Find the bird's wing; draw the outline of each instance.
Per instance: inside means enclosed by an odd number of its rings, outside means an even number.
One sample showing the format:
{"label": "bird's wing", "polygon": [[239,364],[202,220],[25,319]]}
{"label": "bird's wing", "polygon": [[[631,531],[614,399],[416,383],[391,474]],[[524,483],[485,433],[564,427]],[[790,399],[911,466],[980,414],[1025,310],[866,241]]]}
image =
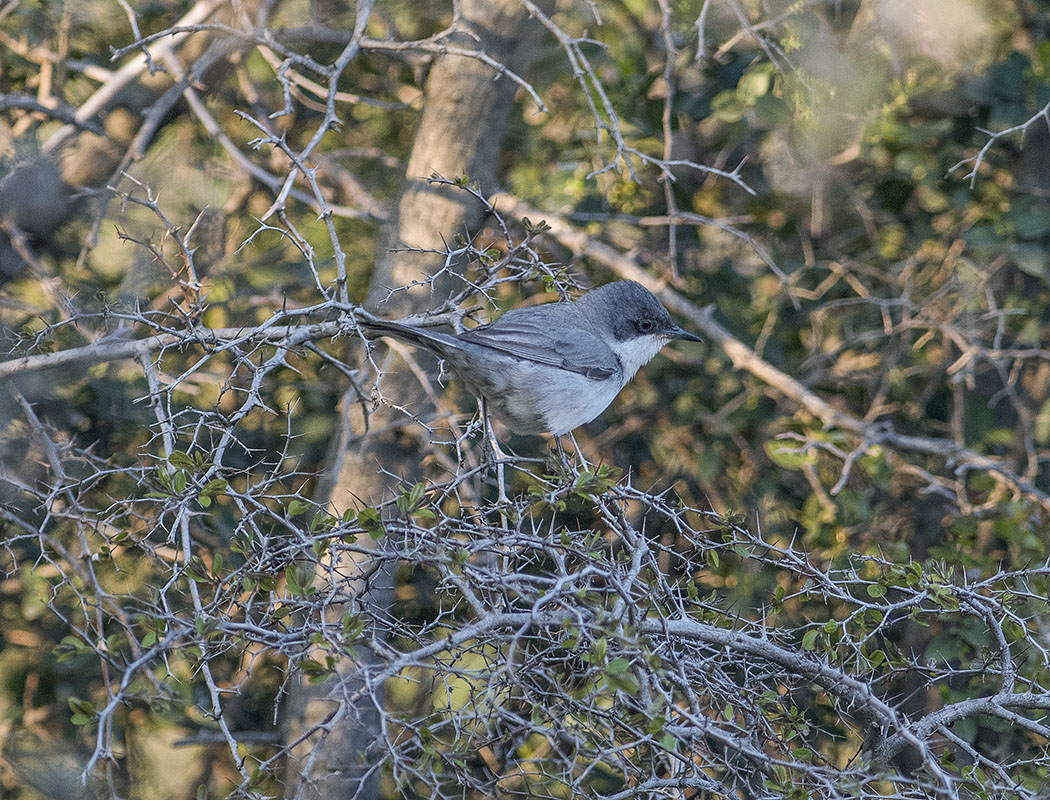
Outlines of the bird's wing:
{"label": "bird's wing", "polygon": [[619,373],[622,367],[615,353],[574,311],[569,304],[552,304],[509,311],[493,323],[477,327],[457,336],[462,340],[487,347],[526,360],[571,371],[595,380],[607,379]]}

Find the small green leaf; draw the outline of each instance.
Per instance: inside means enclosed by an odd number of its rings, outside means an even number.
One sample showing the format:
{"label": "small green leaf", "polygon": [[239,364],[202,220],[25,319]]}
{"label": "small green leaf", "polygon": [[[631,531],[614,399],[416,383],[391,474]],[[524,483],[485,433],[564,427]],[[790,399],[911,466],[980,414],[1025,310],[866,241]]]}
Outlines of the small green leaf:
{"label": "small green leaf", "polygon": [[335,526],[337,519],[325,511],[321,510],[315,514],[310,526],[311,531],[328,530]]}
{"label": "small green leaf", "polygon": [[[596,662],[604,661],[607,651],[607,639],[603,637],[595,641],[591,649],[591,652]],[[627,663],[624,659],[614,659],[614,661],[623,662],[623,667],[618,669],[621,671],[626,670]]]}
{"label": "small green leaf", "polygon": [[804,466],[816,464],[816,454],[811,450],[804,452],[800,446],[774,440],[765,442],[764,450],[774,464],[785,469],[797,470]]}
{"label": "small green leaf", "polygon": [[713,98],[711,105],[711,110],[715,117],[724,122],[733,123],[741,120],[747,109],[746,105],[741,100],[735,89],[723,90]]}
{"label": "small green leaf", "polygon": [[361,527],[369,534],[372,539],[377,541],[385,537],[386,533],[385,527],[382,522],[380,514],[378,510],[369,506],[358,511],[357,516],[357,524]]}
{"label": "small green leaf", "polygon": [[792,112],[784,101],[772,94],[759,95],[755,100],[754,107],[757,118],[765,127],[772,128],[791,122]]}
{"label": "small green leaf", "polygon": [[311,675],[315,675],[327,673],[328,671],[325,666],[314,659],[310,658],[304,658],[299,663],[299,668],[304,674]]}
{"label": "small green leaf", "polygon": [[611,689],[623,691],[630,694],[636,693],[639,689],[640,685],[636,678],[630,672],[626,672],[617,674],[609,673],[607,669],[605,676],[605,683]]}
{"label": "small green leaf", "polygon": [[93,704],[88,701],[72,696],[67,700],[70,709],[75,713],[87,715],[92,715],[96,712]]}
{"label": "small green leaf", "polygon": [[213,497],[225,494],[228,488],[228,482],[220,478],[209,480],[202,489],[200,494],[203,496]]}
{"label": "small green leaf", "polygon": [[186,453],[182,451],[173,451],[168,458],[169,463],[178,469],[192,470],[195,466],[193,459]]}

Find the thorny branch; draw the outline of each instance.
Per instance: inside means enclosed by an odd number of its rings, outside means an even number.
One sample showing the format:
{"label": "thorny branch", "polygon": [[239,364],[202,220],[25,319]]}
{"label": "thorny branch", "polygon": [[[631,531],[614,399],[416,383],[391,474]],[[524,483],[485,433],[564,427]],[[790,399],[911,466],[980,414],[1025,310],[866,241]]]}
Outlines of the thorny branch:
{"label": "thorny branch", "polygon": [[[381,370],[366,357],[354,368],[329,351],[334,340],[356,335],[346,262],[334,218],[379,218],[341,203],[326,181],[322,141],[343,124],[336,104],[368,100],[339,87],[360,52],[477,58],[546,109],[539,91],[488,52],[448,46],[444,33],[408,42],[366,36],[373,6],[359,2],[351,33],[315,27],[282,31],[208,21],[224,2],[200,0],[175,26],[136,40],[113,56],[137,55],[116,71],[83,70],[103,83],[43,148],[56,152],[145,71],[168,70],[176,83],[152,108],[111,183],[116,195],[125,179],[137,186],[122,199],[152,212],[177,250],[172,302],[162,308],[109,307],[9,337],[0,380],[26,427],[28,475],[2,471],[5,568],[32,561],[48,569],[53,610],[69,622],[60,658],[95,658],[102,677],[98,697],[72,703],[95,740],[85,771],[116,762],[118,718],[134,703],[178,705],[182,682],[201,690],[199,736],[226,744],[239,796],[263,796],[260,784],[285,754],[269,732],[237,729],[230,708],[254,669],[230,670],[248,652],[258,671],[295,671],[345,687],[343,702],[305,738],[324,739],[363,696],[379,713],[383,731],[364,758],[411,791],[436,798],[492,795],[684,796],[696,790],[719,796],[968,797],[976,789],[1035,799],[1023,776],[1050,768],[1047,608],[1050,563],[976,577],[935,563],[856,555],[820,564],[794,541],[657,490],[643,491],[614,470],[554,458],[515,464],[511,506],[494,510],[486,471],[462,453],[467,437],[458,421],[417,420],[406,406],[402,425],[429,425],[437,444],[457,448],[436,460],[431,479],[373,506],[319,508],[304,499],[315,476],[300,470],[296,408],[283,392],[299,373],[328,365],[356,387],[365,417],[376,402],[402,408],[382,393]],[[458,328],[522,283],[569,296],[573,277],[543,251],[548,235],[573,254],[650,287],[738,368],[823,427],[796,435],[800,451],[830,454],[842,464],[832,495],[847,485],[861,456],[890,449],[901,470],[966,506],[968,472],[991,475],[1013,498],[1050,511],[1050,500],[1035,478],[1041,455],[1030,445],[1026,470],[953,439],[912,435],[824,398],[813,382],[789,375],[624,253],[507,194],[487,199],[467,180],[433,176],[432,184],[457,187],[488,207],[497,231],[455,243],[441,256],[471,264],[452,296],[414,323]],[[298,248],[317,287],[317,303],[269,310],[264,322],[238,327],[207,326],[208,278],[196,263],[195,228],[182,232],[150,189],[127,173],[179,99],[243,172],[270,190],[269,206],[253,235],[277,231]],[[651,167],[665,183],[670,253],[675,258],[678,225],[711,225],[742,239],[780,280],[795,303],[806,295],[755,238],[734,225],[677,209],[671,167],[689,167],[754,192],[740,172],[671,158],[671,96],[676,56],[670,3],[661,3],[666,91],[660,159],[633,145],[595,65],[593,38],[572,35],[532,2],[523,2],[564,51],[596,125],[615,150],[592,175],[617,170],[640,182]],[[105,455],[65,434],[36,409],[21,387],[34,377],[135,363],[125,388],[148,413],[136,444]],[[239,111],[259,135],[245,147],[223,129],[195,86],[205,66],[256,47],[273,71],[285,107]],[[942,335],[959,349],[949,374],[992,363],[1010,387],[1018,362],[1050,360],[1046,352],[993,341],[898,298],[883,305],[891,334]],[[897,633],[913,624],[962,631],[987,643],[965,666],[924,660],[899,647]],[[324,101],[303,146],[293,144],[272,125],[307,90]],[[369,582],[386,567],[413,572],[419,582],[401,584],[412,600],[392,610],[370,602]],[[1003,756],[986,741],[961,737],[952,724],[995,717],[1025,745]],[[331,246],[331,271],[288,212],[298,202],[316,211]],[[940,708],[917,715],[904,712],[899,696],[907,676],[944,696]],[[181,45],[200,33],[216,36],[215,46],[190,67],[180,62]],[[732,589],[741,577],[763,587],[765,607],[742,607]],[[343,47],[329,64],[295,48],[313,40]],[[366,652],[355,674],[333,674],[334,656]],[[1046,108],[1025,124],[993,136],[975,157],[972,178],[992,141],[1046,116]],[[167,267],[164,248],[126,236]],[[770,46],[732,3],[744,34]],[[283,170],[258,161],[264,149],[282,157]],[[847,433],[851,444],[820,437],[828,429]],[[216,398],[194,399],[204,384],[218,387]],[[829,279],[858,282],[839,264]],[[702,58],[706,1],[697,22]],[[990,301],[986,323],[1007,313]],[[261,433],[279,428],[277,450]],[[405,685],[410,701],[391,699]]]}
{"label": "thorny branch", "polygon": [[949,174],[957,172],[967,165],[971,165],[970,169],[963,177],[970,182],[971,189],[975,186],[980,169],[990,149],[1002,139],[1017,133],[1021,135],[1022,142],[1030,126],[1040,121],[1047,125],[1048,130],[1050,130],[1050,102],[1024,122],[996,132],[981,130],[988,137],[986,141],[974,156],[963,159],[950,168]]}
{"label": "thorny branch", "polygon": [[[55,516],[54,529],[29,520],[8,546],[34,542],[65,575],[70,566],[54,544],[65,524],[81,530],[82,552],[107,552],[100,566],[157,558],[158,547],[173,547],[178,555],[160,562],[172,575],[159,597],[114,594],[103,577],[94,578],[94,596],[123,607],[125,643],[100,646],[114,622],[98,617],[75,646],[98,655],[112,673],[106,703],[94,711],[98,739],[91,764],[111,757],[112,716],[140,690],[156,665],[190,657],[206,685],[217,730],[237,759],[239,733],[224,720],[224,689],[209,662],[247,643],[321,678],[328,669],[316,653],[374,653],[356,676],[392,734],[376,743],[369,762],[444,796],[455,786],[529,785],[535,771],[567,790],[583,792],[597,771],[613,769],[627,786],[702,787],[730,794],[756,786],[803,785],[824,797],[846,797],[876,778],[893,781],[898,797],[961,797],[959,779],[940,764],[947,725],[973,716],[994,716],[1043,736],[1050,694],[1037,672],[1050,666],[1037,619],[1050,564],[969,583],[913,564],[857,557],[844,566],[818,565],[791,543],[756,535],[734,518],[683,505],[671,494],[642,492],[610,471],[554,460],[538,470],[523,463],[516,471],[531,489],[500,515],[510,526],[494,526],[478,468],[451,470],[447,477],[370,509],[319,509],[302,500],[285,453],[233,466],[240,422],[258,409],[273,409],[274,377],[293,354],[353,330],[348,321],[302,323],[328,313],[350,321],[355,310],[331,299],[314,307],[281,311],[255,330],[206,329],[169,315],[110,313],[124,327],[155,331],[149,338],[110,342],[12,360],[8,379],[57,365],[135,357],[144,365],[161,441],[151,457],[137,465],[114,465],[54,441],[38,419],[36,433],[48,442],[51,482],[46,490],[29,489]],[[885,634],[899,624],[924,618],[976,620],[997,644],[998,663],[973,676],[975,695],[918,718],[905,717],[892,700],[895,676],[918,670],[931,687],[956,679],[951,665],[917,663],[885,646]],[[458,325],[457,308],[545,268],[535,247],[548,228],[534,223],[519,240],[499,214],[498,225],[512,236],[505,250],[462,244],[475,269],[438,318]],[[367,604],[368,577],[389,562],[429,575],[434,586],[432,613],[416,623]],[[746,569],[777,574],[780,591],[760,617],[729,610],[717,578]],[[223,417],[182,406],[175,395],[194,372],[236,365],[225,386],[238,403]],[[409,680],[437,703],[434,714],[420,720],[386,704],[385,688],[393,679]],[[119,473],[152,490],[110,507],[102,527],[90,492]],[[830,721],[846,726],[856,756],[847,770],[799,753],[818,753]],[[730,354],[743,346],[681,298],[651,283],[671,309],[683,314]],[[230,561],[206,543],[210,508],[234,513]],[[812,618],[808,598],[815,595],[848,609],[845,619]],[[933,446],[885,432],[880,443],[916,451]],[[898,771],[893,762],[905,749],[918,755],[918,773]],[[799,729],[794,721],[802,708],[826,721]],[[312,585],[313,561],[340,566]],[[741,363],[759,374],[764,363],[748,350]],[[323,611],[333,604],[353,610],[334,622]],[[251,792],[254,771],[242,767],[240,791]],[[338,712],[311,735],[324,738],[340,718]],[[263,770],[278,764],[279,749],[258,763]],[[838,410],[837,426],[863,434]],[[567,242],[565,227],[555,219],[550,232]],[[455,701],[457,685],[469,691],[470,702]],[[347,694],[343,710],[356,707],[357,695]],[[546,745],[521,749],[537,735]]]}

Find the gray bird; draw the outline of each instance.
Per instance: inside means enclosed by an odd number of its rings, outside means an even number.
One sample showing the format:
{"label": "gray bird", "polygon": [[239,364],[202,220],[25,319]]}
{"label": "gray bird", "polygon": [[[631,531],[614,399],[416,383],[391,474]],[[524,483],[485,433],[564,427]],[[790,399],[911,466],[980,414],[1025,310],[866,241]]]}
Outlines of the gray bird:
{"label": "gray bird", "polygon": [[510,310],[493,322],[453,335],[390,321],[366,320],[359,322],[367,334],[392,337],[431,351],[447,362],[471,392],[480,400],[483,414],[491,413],[516,433],[530,434],[548,432],[559,436],[595,419],[635,374],[672,338],[701,342],[701,338],[677,326],[654,295],[635,281],[623,280],[589,291],[573,302],[558,302]]}

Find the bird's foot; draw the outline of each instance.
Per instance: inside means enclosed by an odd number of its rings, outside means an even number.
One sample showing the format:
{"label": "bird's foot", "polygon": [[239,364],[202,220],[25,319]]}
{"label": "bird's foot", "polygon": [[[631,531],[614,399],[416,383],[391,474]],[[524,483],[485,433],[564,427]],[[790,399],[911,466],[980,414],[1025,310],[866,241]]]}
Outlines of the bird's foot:
{"label": "bird's foot", "polygon": [[508,463],[512,463],[516,460],[512,455],[504,452],[500,447],[494,436],[490,435],[486,435],[483,439],[482,443],[481,458],[481,466],[487,468],[500,466]]}
{"label": "bird's foot", "polygon": [[566,468],[570,468],[574,466],[577,459],[580,465],[584,469],[590,469],[590,465],[583,453],[579,445],[570,431],[567,435],[573,444],[574,450],[571,457],[564,449],[561,442],[561,437],[556,435],[554,439],[559,459]]}
{"label": "bird's foot", "polygon": [[[513,459],[502,451],[492,428],[486,412],[483,411],[485,436],[483,445],[482,462],[485,467],[495,467],[498,493],[497,504],[502,507],[509,503],[505,487],[505,464],[512,463]],[[501,520],[506,526],[505,512],[500,510]]]}

